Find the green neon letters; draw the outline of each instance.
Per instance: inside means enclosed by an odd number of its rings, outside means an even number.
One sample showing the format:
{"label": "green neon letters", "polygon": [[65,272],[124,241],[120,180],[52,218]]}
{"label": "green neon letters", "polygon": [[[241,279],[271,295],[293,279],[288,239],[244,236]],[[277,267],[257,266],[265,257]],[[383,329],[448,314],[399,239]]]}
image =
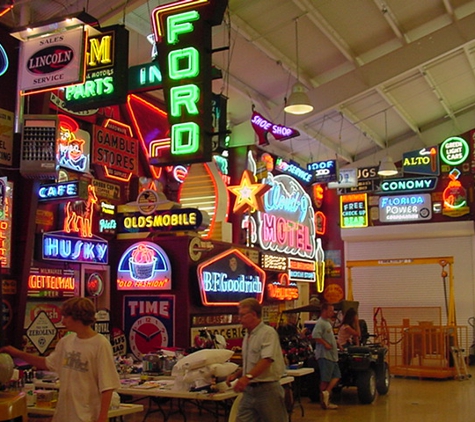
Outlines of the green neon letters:
{"label": "green neon letters", "polygon": [[[191,46],[170,51],[168,55],[168,75],[171,80],[179,82],[188,79],[196,78],[200,73],[200,56],[197,49]],[[199,114],[199,109],[198,104],[201,98],[201,92],[199,88],[196,84],[190,83],[189,84],[174,86],[170,88],[170,102],[169,109],[171,116],[184,119],[186,120],[186,116],[195,116]],[[171,125],[171,155],[178,155],[193,154],[199,150],[200,142],[200,129],[199,125],[193,122],[182,122]],[[181,35],[193,32],[194,28],[192,22],[197,20],[201,17],[198,12],[193,10],[175,15],[169,16],[167,20],[167,42],[174,45],[178,43]]]}

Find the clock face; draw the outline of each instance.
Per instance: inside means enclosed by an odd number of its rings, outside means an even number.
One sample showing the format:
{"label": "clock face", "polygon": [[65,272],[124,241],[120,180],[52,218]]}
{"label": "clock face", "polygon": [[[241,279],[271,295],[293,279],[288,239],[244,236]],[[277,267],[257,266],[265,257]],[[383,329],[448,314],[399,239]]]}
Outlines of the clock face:
{"label": "clock face", "polygon": [[142,355],[153,352],[155,352],[160,349],[168,346],[168,334],[166,329],[162,322],[157,318],[153,316],[145,316],[136,320],[132,326],[129,333],[129,342],[132,352],[136,358],[141,359]]}

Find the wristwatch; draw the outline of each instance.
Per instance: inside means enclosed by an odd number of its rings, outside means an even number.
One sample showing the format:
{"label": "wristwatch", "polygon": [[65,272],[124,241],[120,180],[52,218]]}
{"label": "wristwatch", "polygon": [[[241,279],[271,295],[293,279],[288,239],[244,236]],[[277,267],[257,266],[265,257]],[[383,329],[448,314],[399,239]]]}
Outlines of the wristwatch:
{"label": "wristwatch", "polygon": [[249,379],[250,380],[251,380],[255,377],[253,375],[248,373],[249,374],[245,374],[245,377]]}

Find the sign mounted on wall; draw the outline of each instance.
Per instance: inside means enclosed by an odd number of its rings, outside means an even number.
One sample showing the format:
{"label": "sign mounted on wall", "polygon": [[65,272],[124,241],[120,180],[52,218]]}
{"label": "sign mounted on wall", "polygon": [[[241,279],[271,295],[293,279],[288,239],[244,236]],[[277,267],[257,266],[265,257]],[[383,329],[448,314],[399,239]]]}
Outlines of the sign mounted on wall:
{"label": "sign mounted on wall", "polygon": [[237,249],[230,249],[202,263],[198,267],[197,272],[203,306],[214,306],[237,305],[241,300],[251,297],[256,299],[261,303],[263,299],[264,288],[266,279],[266,275],[264,271]]}
{"label": "sign mounted on wall", "polygon": [[360,194],[349,194],[340,196],[340,228],[360,228],[369,226],[368,225],[367,193],[362,193]]}
{"label": "sign mounted on wall", "polygon": [[437,176],[440,174],[439,157],[439,146],[433,146],[419,150],[407,152],[403,154],[402,166],[404,173],[409,173],[429,175]]}
{"label": "sign mounted on wall", "polygon": [[212,110],[212,70],[211,62],[212,46],[212,27],[221,24],[228,0],[182,0],[158,6],[152,11],[152,23],[158,50],[159,65],[162,72],[165,101],[167,105],[170,128],[170,156],[157,160],[156,165],[184,164],[198,162],[207,162],[211,160]]}
{"label": "sign mounted on wall", "polygon": [[446,164],[452,166],[456,166],[462,164],[468,157],[470,150],[468,142],[464,139],[460,137],[448,137],[440,146],[440,152],[441,160]]}
{"label": "sign mounted on wall", "polygon": [[145,241],[136,243],[131,246],[125,251],[120,259],[117,271],[117,290],[170,290],[172,285],[171,278],[171,265],[168,257],[165,251],[159,246],[154,243]]}
{"label": "sign mounted on wall", "polygon": [[381,222],[392,223],[396,223],[412,221],[426,221],[432,219],[432,203],[430,194],[411,194],[413,195],[389,196],[384,196],[379,199],[379,214]]}

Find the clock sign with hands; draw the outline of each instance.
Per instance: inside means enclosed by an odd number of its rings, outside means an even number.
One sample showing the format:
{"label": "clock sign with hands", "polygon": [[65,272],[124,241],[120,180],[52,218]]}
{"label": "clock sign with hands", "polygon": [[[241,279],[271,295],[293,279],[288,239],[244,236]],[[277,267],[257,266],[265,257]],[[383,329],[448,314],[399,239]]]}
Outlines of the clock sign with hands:
{"label": "clock sign with hands", "polygon": [[148,353],[155,352],[160,349],[168,346],[168,334],[166,328],[160,320],[153,316],[144,316],[137,319],[133,324],[130,330],[129,337],[129,342],[132,353],[138,358]]}

